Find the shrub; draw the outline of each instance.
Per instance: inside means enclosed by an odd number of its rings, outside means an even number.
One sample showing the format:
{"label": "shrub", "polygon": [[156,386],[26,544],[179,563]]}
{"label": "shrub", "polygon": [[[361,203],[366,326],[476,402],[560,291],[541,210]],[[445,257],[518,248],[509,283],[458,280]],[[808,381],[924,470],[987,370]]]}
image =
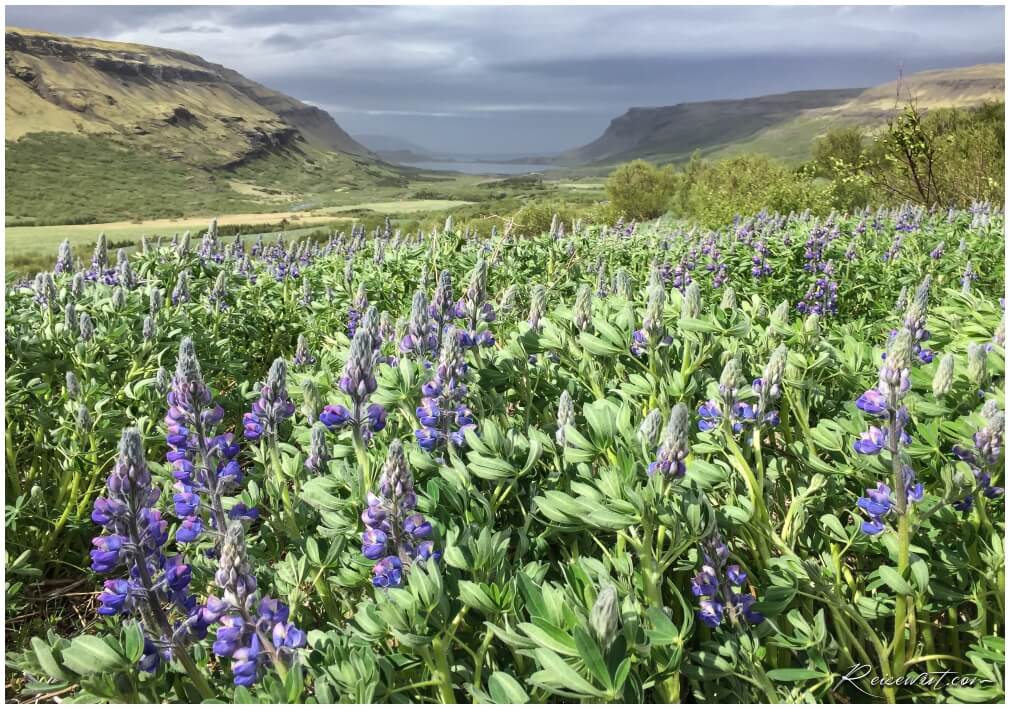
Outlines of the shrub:
{"label": "shrub", "polygon": [[675,180],[671,166],[660,167],[642,160],[636,160],[620,166],[611,173],[606,182],[606,190],[612,210],[615,214],[630,220],[643,220],[658,217],[668,209],[670,200],[674,192]]}

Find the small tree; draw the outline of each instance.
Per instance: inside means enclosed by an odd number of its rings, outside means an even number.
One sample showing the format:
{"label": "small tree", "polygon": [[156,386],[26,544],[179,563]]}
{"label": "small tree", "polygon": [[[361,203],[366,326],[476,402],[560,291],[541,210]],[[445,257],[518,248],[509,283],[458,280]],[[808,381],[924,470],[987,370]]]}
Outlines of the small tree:
{"label": "small tree", "polygon": [[674,191],[675,179],[671,166],[659,167],[642,160],[636,160],[619,166],[611,173],[606,182],[606,190],[613,211],[616,215],[635,220],[651,219],[660,216],[666,211]]}

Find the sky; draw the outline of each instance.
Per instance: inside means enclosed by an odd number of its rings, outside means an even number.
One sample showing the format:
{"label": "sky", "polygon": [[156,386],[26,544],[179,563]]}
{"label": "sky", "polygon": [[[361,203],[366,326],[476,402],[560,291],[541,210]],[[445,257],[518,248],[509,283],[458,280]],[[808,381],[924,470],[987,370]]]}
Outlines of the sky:
{"label": "sky", "polygon": [[627,108],[803,90],[873,86],[915,71],[1004,61],[1004,8],[997,6],[394,6],[6,6],[6,25],[181,49],[236,70],[251,79],[326,110],[352,135],[371,134],[394,136],[436,152],[511,156],[555,153],[593,140]]}

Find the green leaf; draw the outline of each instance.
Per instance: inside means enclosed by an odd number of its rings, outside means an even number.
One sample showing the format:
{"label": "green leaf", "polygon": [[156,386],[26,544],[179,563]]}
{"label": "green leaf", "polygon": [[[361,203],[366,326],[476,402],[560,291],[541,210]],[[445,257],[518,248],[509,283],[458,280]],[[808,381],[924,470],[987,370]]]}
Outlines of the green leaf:
{"label": "green leaf", "polygon": [[530,678],[531,683],[549,689],[565,689],[578,695],[596,697],[601,697],[606,695],[580,675],[557,654],[547,649],[539,648],[533,651],[535,658],[543,669],[533,674]]}
{"label": "green leaf", "polygon": [[882,565],[879,569],[879,574],[882,581],[898,594],[907,595],[914,595],[914,588],[901,576],[897,570],[892,567]]}
{"label": "green leaf", "polygon": [[130,663],[127,659],[118,653],[102,639],[96,636],[85,635],[75,638],[63,653],[63,664],[78,674],[87,675],[128,667]]}
{"label": "green leaf", "polygon": [[804,668],[784,668],[769,670],[766,674],[768,678],[774,681],[785,682],[796,682],[813,679],[823,679],[826,675],[820,671]]}
{"label": "green leaf", "polygon": [[580,657],[588,670],[599,683],[613,690],[613,682],[597,642],[579,625],[573,630],[576,647]]}
{"label": "green leaf", "polygon": [[488,687],[492,700],[499,704],[524,704],[529,702],[529,696],[516,679],[506,672],[502,671],[496,671],[491,674],[488,681]]}
{"label": "green leaf", "polygon": [[68,679],[62,668],[55,658],[49,645],[43,640],[34,636],[31,640],[31,646],[39,665],[51,678],[65,681]]}

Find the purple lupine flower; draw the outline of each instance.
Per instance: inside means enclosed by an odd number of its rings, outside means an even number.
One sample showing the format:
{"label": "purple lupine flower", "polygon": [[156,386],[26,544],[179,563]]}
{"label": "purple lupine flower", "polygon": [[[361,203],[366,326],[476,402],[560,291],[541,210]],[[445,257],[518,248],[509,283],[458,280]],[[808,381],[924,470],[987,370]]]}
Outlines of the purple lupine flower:
{"label": "purple lupine flower", "polygon": [[240,450],[232,433],[216,434],[216,428],[224,416],[223,408],[214,402],[210,390],[205,384],[192,341],[185,337],[180,346],[176,372],[167,395],[169,407],[165,417],[166,438],[169,448],[166,458],[172,467],[172,474],[176,481],[176,511],[182,519],[176,540],[183,542],[196,541],[207,528],[224,529],[228,512],[224,506],[224,498],[237,490],[242,481],[242,471],[236,458]]}
{"label": "purple lupine flower", "polygon": [[[307,638],[304,632],[289,622],[289,608],[277,600],[263,596],[257,607],[253,599],[257,592],[257,583],[248,561],[245,542],[245,529],[241,521],[231,521],[224,536],[215,582],[222,592],[221,598],[209,597],[201,612],[207,623],[218,623],[213,650],[217,656],[230,658],[234,684],[241,686],[251,686],[259,679],[267,667],[291,664],[298,649],[305,646]],[[251,611],[255,606],[257,610],[255,616]]]}
{"label": "purple lupine flower", "polygon": [[650,476],[659,473],[668,478],[682,478],[686,472],[685,460],[690,452],[689,433],[689,414],[687,406],[679,402],[673,409],[662,436],[655,460],[648,465],[648,472]]}
{"label": "purple lupine flower", "polygon": [[313,426],[310,433],[310,451],[305,463],[306,468],[315,472],[322,472],[330,458],[330,451],[326,439],[326,434],[327,428],[323,423],[317,422]]}
{"label": "purple lupine flower", "polygon": [[153,486],[139,431],[127,428],[122,434],[117,462],[107,480],[107,496],[96,499],[92,516],[94,522],[104,527],[106,533],[93,539],[92,568],[99,573],[110,573],[125,565],[127,577],[106,582],[99,598],[101,615],[138,614],[146,640],[145,647],[150,647],[140,665],[142,670],[152,673],[163,659],[169,659],[175,653],[186,653],[185,645],[191,638],[203,638],[207,628],[193,612],[193,600],[188,591],[191,573],[181,556],[166,556],[163,547],[168,540],[168,523],[153,506],[158,501],[160,491]]}
{"label": "purple lupine flower", "polygon": [[296,350],[293,362],[297,366],[310,366],[316,363],[316,358],[311,352],[309,348],[307,339],[304,334],[299,334],[297,341]]}
{"label": "purple lupine flower", "polygon": [[378,588],[396,587],[401,585],[405,572],[412,564],[440,559],[440,553],[435,552],[429,538],[433,533],[432,525],[424,516],[415,512],[417,500],[412,477],[399,439],[392,439],[384,469],[379,481],[379,494],[368,493],[367,508],[361,515],[366,528],[362,536],[362,555],[376,562],[373,566],[373,585]]}
{"label": "purple lupine flower", "polygon": [[226,271],[222,269],[219,273],[212,288],[208,294],[208,300],[218,312],[226,310],[228,306],[227,297],[227,280]]}
{"label": "purple lupine flower", "polygon": [[[882,482],[878,482],[876,488],[867,488],[867,496],[857,499],[857,506],[870,518],[861,522],[861,530],[872,537],[884,532],[886,519],[892,512],[898,514],[896,504],[890,487]],[[901,474],[904,481],[906,504],[911,504],[921,501],[924,495],[924,489],[922,484],[915,481],[915,474],[911,467],[902,465]]]}
{"label": "purple lupine flower", "polygon": [[272,365],[265,382],[261,388],[261,396],[252,406],[252,410],[244,415],[243,419],[245,438],[256,441],[265,435],[270,445],[276,442],[280,425],[294,414],[295,406],[287,392],[287,366],[284,358],[276,358]]}
{"label": "purple lupine flower", "polygon": [[52,272],[58,275],[65,273],[70,273],[74,271],[72,248],[69,239],[64,239],[59,246],[57,259]]}
{"label": "purple lupine flower", "polygon": [[369,307],[356,330],[351,342],[350,352],[339,381],[339,388],[350,398],[351,408],[341,405],[327,405],[318,419],[330,430],[340,429],[349,425],[359,431],[366,439],[384,428],[386,420],[386,411],[381,405],[369,402],[370,395],[378,388],[374,374],[380,343],[375,307]]}
{"label": "purple lupine flower", "polygon": [[930,258],[934,260],[938,260],[943,258],[945,250],[945,242],[941,240],[936,246],[930,253]]}
{"label": "purple lupine flower", "polygon": [[702,543],[702,568],[693,578],[691,583],[692,593],[700,599],[697,618],[709,628],[718,628],[728,616],[731,625],[738,626],[745,622],[756,625],[764,621],[764,617],[752,607],[755,601],[753,594],[743,591],[747,584],[747,574],[736,565],[727,565],[729,549],[717,531],[711,536]]}
{"label": "purple lupine flower", "polygon": [[425,358],[435,351],[437,344],[436,327],[430,319],[428,300],[423,290],[418,289],[414,294],[412,300],[410,317],[407,327],[407,332],[400,341],[399,346],[400,351],[404,353],[411,353],[420,358]]}
{"label": "purple lupine flower", "polygon": [[423,397],[420,406],[416,408],[416,414],[423,428],[415,430],[415,436],[422,449],[431,453],[451,445],[458,448],[465,446],[465,432],[477,429],[471,412],[464,402],[467,392],[464,381],[467,371],[459,333],[453,326],[446,328],[439,362],[434,369],[434,377],[421,386]]}
{"label": "purple lupine flower", "polygon": [[647,303],[642,328],[633,332],[633,341],[629,350],[636,356],[641,356],[662,346],[672,344],[672,338],[668,335],[663,316],[666,294],[660,282],[656,282],[649,287]]}
{"label": "purple lupine flower", "polygon": [[[987,422],[973,436],[973,449],[957,445],[953,446],[953,455],[968,464],[976,481],[975,493],[981,492],[984,498],[995,499],[1004,495],[1004,487],[992,485],[992,476],[1004,469],[1000,464],[1005,424],[1005,416],[1003,412],[988,404],[995,403],[991,399],[983,409],[983,416]],[[967,512],[972,508],[977,495],[971,494],[953,504],[957,510]]]}
{"label": "purple lupine flower", "polygon": [[487,262],[483,259],[479,259],[471,273],[470,280],[466,293],[455,305],[454,312],[456,316],[464,319],[467,328],[460,332],[461,346],[465,349],[482,346],[489,346],[494,344],[494,338],[490,331],[481,327],[488,323],[493,322],[496,316],[493,306],[487,299]]}

